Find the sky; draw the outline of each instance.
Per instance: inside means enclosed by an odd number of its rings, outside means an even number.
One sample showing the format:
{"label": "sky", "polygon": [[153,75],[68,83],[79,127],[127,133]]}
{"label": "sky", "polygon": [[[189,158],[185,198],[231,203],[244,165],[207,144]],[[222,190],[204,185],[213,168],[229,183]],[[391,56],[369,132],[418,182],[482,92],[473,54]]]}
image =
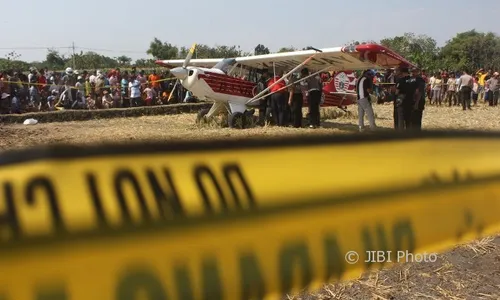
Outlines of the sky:
{"label": "sky", "polygon": [[299,48],[310,46],[321,48],[341,46],[353,40],[365,41],[370,40],[378,41],[383,38],[411,32],[432,36],[440,46],[460,32],[471,30],[498,32],[498,19],[500,15],[500,1],[490,1],[486,8],[479,11],[481,21],[470,15],[474,8],[469,0],[455,0],[451,10],[449,1],[421,0],[408,2],[392,0],[375,1],[361,0],[354,1],[326,0],[303,1],[295,0],[244,0],[237,1],[215,0],[187,0],[179,1],[149,0],[144,2],[133,0],[87,0],[83,1],[67,0],[54,0],[48,1],[28,0],[23,3],[22,15],[17,1],[2,1],[2,11],[7,12],[0,20],[3,29],[0,44],[0,58],[14,50],[26,61],[40,61],[44,59],[48,48],[66,47],[58,50],[63,54],[71,54],[73,42],[77,52],[91,50],[112,57],[126,55],[133,59],[150,58],[146,53],[150,43],[155,37],[175,45],[188,47],[195,43],[212,45],[239,45],[242,50],[250,52],[260,43],[274,51],[282,47],[292,46]]}

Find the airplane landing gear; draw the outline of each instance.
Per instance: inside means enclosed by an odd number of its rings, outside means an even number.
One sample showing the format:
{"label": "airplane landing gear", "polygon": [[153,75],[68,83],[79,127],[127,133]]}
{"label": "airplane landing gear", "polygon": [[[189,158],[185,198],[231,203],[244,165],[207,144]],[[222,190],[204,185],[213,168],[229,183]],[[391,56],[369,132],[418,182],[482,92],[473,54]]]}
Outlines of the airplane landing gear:
{"label": "airplane landing gear", "polygon": [[245,128],[246,118],[244,114],[244,113],[239,112],[235,112],[235,113],[230,114],[228,120],[228,124],[230,128],[242,129]]}
{"label": "airplane landing gear", "polygon": [[248,110],[242,113],[243,112],[236,112],[229,115],[228,122],[229,127],[232,128],[241,129],[254,127],[256,122],[256,118],[254,116],[255,111],[253,108],[252,110]]}
{"label": "airplane landing gear", "polygon": [[196,118],[196,122],[197,124],[201,124],[208,123],[208,119],[207,121],[206,115],[209,111],[211,109],[203,109],[199,111]]}

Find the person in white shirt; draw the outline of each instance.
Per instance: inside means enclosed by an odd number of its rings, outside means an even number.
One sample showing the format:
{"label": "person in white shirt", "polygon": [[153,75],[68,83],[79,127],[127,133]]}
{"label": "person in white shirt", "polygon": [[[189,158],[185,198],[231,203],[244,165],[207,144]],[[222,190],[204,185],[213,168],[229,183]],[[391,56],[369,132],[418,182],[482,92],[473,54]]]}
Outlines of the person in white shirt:
{"label": "person in white shirt", "polygon": [[456,94],[457,104],[455,105],[462,105],[462,97],[460,92],[459,92],[461,87],[460,86],[460,77],[458,73],[456,75],[456,80],[455,84],[456,90]]}
{"label": "person in white shirt", "polygon": [[429,104],[433,105],[433,97],[434,97],[433,93],[432,86],[434,86],[436,79],[435,75],[433,75],[429,80],[429,86],[431,87],[430,92],[429,98],[430,100]]}
{"label": "person in white shirt", "polygon": [[142,105],[141,90],[141,83],[137,78],[137,76],[132,76],[130,81],[129,84],[129,90],[131,102],[131,107],[137,107]]}
{"label": "person in white shirt", "polygon": [[144,91],[143,91],[146,96],[146,101],[145,99],[146,105],[147,106],[149,106],[153,104],[153,100],[155,97],[155,92],[150,83]]}
{"label": "person in white shirt", "polygon": [[82,76],[78,76],[77,79],[77,83],[76,81],[75,87],[77,90],[77,96],[78,102],[81,102],[84,106],[86,103],[85,92],[85,88],[84,81]]}
{"label": "person in white shirt", "polygon": [[95,71],[90,75],[89,80],[89,81],[92,85],[93,83],[94,85],[97,78],[96,73]]}

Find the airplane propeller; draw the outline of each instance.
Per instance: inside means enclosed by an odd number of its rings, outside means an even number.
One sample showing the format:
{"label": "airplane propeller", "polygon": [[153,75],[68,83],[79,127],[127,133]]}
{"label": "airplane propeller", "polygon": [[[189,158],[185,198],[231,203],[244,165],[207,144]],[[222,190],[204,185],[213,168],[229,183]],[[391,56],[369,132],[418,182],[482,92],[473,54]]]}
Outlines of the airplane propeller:
{"label": "airplane propeller", "polygon": [[193,44],[188,53],[182,67],[177,67],[173,69],[170,70],[170,72],[173,76],[177,78],[177,79],[167,101],[171,101],[170,100],[180,80],[184,80],[188,76],[188,72],[187,68],[189,64],[190,60],[191,60],[196,48],[196,44],[197,43]]}
{"label": "airplane propeller", "polygon": [[187,55],[182,67],[177,67],[169,71],[178,79],[181,80],[185,79],[188,75],[188,71],[187,68],[196,48],[196,44],[194,44],[190,49],[188,54]]}

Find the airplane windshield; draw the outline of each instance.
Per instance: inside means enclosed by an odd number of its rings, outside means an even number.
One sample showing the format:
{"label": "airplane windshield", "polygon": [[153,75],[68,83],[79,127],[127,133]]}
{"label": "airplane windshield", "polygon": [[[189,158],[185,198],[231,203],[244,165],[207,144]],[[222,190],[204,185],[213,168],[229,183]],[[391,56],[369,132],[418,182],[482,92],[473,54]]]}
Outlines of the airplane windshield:
{"label": "airplane windshield", "polygon": [[224,59],[215,65],[213,68],[218,69],[222,71],[226,74],[229,72],[229,67],[234,65],[236,62],[237,61],[233,58],[229,58],[231,59]]}

